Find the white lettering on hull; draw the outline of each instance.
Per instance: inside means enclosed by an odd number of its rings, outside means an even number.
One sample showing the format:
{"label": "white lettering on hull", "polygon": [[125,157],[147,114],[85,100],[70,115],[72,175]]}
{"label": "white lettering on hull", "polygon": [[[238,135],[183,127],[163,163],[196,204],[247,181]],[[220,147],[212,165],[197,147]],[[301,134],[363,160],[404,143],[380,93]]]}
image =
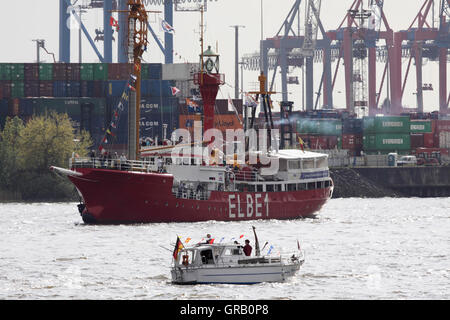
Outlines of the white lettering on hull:
{"label": "white lettering on hull", "polygon": [[247,217],[248,218],[262,218],[265,212],[265,217],[269,217],[269,211],[270,213],[269,204],[269,198],[267,193],[262,202],[263,194],[247,194],[245,198],[246,206],[246,210],[243,210],[244,201],[241,202],[241,195],[230,194],[228,198],[229,210],[229,218],[234,219],[239,218],[239,219]]}

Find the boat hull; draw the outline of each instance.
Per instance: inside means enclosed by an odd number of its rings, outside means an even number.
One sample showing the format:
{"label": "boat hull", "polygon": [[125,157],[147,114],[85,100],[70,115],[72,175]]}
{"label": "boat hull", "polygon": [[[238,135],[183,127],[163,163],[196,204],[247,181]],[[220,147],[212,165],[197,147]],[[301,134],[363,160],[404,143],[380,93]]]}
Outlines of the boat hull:
{"label": "boat hull", "polygon": [[254,284],[264,282],[283,282],[295,275],[295,274],[300,268],[301,263],[296,263],[294,264],[285,265],[277,264],[268,266],[268,265],[231,266],[207,268],[207,267],[194,268],[184,267],[172,268],[171,274],[173,283],[178,284]]}
{"label": "boat hull", "polygon": [[321,189],[283,192],[232,192],[218,191],[212,192],[208,200],[179,199],[172,192],[173,176],[168,174],[130,172],[124,171],[93,168],[78,168],[75,170],[83,175],[70,175],[69,178],[81,194],[86,206],[82,214],[83,220],[87,223],[105,224],[126,223],[183,222],[191,222],[215,220],[220,221],[233,221],[263,219],[293,219],[313,216],[331,198],[333,187],[329,187]]}

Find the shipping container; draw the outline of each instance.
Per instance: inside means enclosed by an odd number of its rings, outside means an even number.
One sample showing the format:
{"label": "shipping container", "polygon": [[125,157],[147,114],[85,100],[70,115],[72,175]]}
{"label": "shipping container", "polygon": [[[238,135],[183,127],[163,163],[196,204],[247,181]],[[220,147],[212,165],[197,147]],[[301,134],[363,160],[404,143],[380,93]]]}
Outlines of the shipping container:
{"label": "shipping container", "polygon": [[81,65],[77,63],[71,63],[66,65],[66,79],[69,81],[80,81],[81,79]]}
{"label": "shipping container", "polygon": [[439,148],[444,149],[450,149],[450,131],[441,131],[439,134]]}
{"label": "shipping container", "polygon": [[24,86],[24,97],[38,97],[40,96],[39,89],[40,85],[39,80],[28,80],[30,81],[25,81]]}
{"label": "shipping container", "polygon": [[349,150],[362,150],[363,146],[363,136],[360,134],[343,134],[342,139],[342,149]]}
{"label": "shipping container", "polygon": [[0,63],[0,80],[10,81],[11,79],[11,64],[7,63]]}
{"label": "shipping container", "polygon": [[22,81],[12,81],[11,84],[11,97],[14,98],[20,98],[24,97],[24,82]]}
{"label": "shipping container", "polygon": [[405,151],[411,149],[411,140],[409,134],[397,134],[394,133],[390,134],[363,135],[363,147],[364,151]]}
{"label": "shipping container", "polygon": [[410,125],[410,118],[403,116],[388,116],[384,117],[363,117],[363,126],[364,134],[374,134],[403,133],[410,133],[411,130]]}
{"label": "shipping container", "polygon": [[81,105],[86,104],[92,105],[92,114],[94,117],[99,119],[103,122],[105,122],[105,99],[87,98],[39,98],[39,104],[36,108],[35,113],[39,115],[45,114],[46,112],[55,111],[59,113],[67,113],[71,117],[80,117],[81,113]]}
{"label": "shipping container", "polygon": [[39,80],[44,81],[49,81],[53,80],[53,64],[47,63],[43,63],[45,64],[39,64]]}
{"label": "shipping container", "polygon": [[14,99],[9,99],[8,104],[8,116],[10,117],[14,117],[19,115],[19,111],[20,101],[18,98],[12,98]]}
{"label": "shipping container", "polygon": [[82,63],[80,66],[80,80],[87,81],[93,81],[94,79],[94,64],[90,63]]}
{"label": "shipping container", "polygon": [[[147,80],[147,79],[158,80],[162,79],[162,64],[158,63],[150,63],[152,64],[148,64],[146,70],[143,74],[142,79]],[[144,78],[144,76],[145,72],[149,73],[147,74],[149,75]],[[169,80],[173,80],[175,79],[171,79]]]}
{"label": "shipping container", "polygon": [[24,64],[22,63],[14,63],[10,65],[11,79],[13,81],[23,81],[24,79]]}
{"label": "shipping container", "polygon": [[166,97],[164,98],[160,97],[154,98],[143,97],[141,99],[140,108],[141,112],[148,113],[172,113],[178,117],[179,112],[178,109],[178,98],[170,98]]}
{"label": "shipping container", "polygon": [[198,63],[178,63],[174,64],[166,64],[162,65],[162,74],[161,78],[164,80],[177,80],[182,81],[189,80],[193,79],[194,74],[199,72],[200,68]]}
{"label": "shipping container", "polygon": [[0,81],[0,85],[2,88],[2,97],[5,98],[11,98],[11,81]]}
{"label": "shipping container", "polygon": [[106,96],[109,97],[121,97],[123,93],[127,88],[128,81],[124,80],[112,80],[106,82]]}
{"label": "shipping container", "polygon": [[53,97],[60,97],[62,98],[67,97],[67,86],[65,81],[54,81],[53,84]]}
{"label": "shipping container", "polygon": [[39,82],[39,93],[40,97],[53,97],[53,81],[47,80],[42,80],[40,81]]}
{"label": "shipping container", "polygon": [[411,120],[410,126],[411,134],[424,133],[432,133],[432,124],[431,120]]}
{"label": "shipping container", "polygon": [[109,64],[108,65],[108,80],[126,80],[130,79],[130,76],[133,71],[133,65],[128,63],[111,63]]}
{"label": "shipping container", "polygon": [[300,134],[310,134],[323,135],[327,135],[342,136],[342,124],[341,120],[331,119],[315,119],[301,118],[297,120],[297,132]]}
{"label": "shipping container", "polygon": [[86,81],[82,80],[81,82],[80,80],[80,96],[83,97],[94,97],[94,86],[93,81]]}
{"label": "shipping container", "polygon": [[24,80],[27,81],[35,81],[39,80],[39,64],[35,63],[25,63],[24,66]]}
{"label": "shipping container", "polygon": [[421,147],[424,147],[424,134],[415,134],[411,133],[411,148],[413,149]]}
{"label": "shipping container", "polygon": [[[97,63],[93,65],[93,80],[107,80],[108,76],[108,64],[104,63]],[[87,79],[82,79],[85,80]]]}
{"label": "shipping container", "polygon": [[8,99],[0,99],[0,116],[2,116],[6,117],[8,114]]}
{"label": "shipping container", "polygon": [[94,80],[93,83],[94,97],[99,98],[105,98],[106,94],[105,95],[106,86],[106,82],[98,80]]}
{"label": "shipping container", "polygon": [[80,81],[67,81],[66,84],[66,97],[79,97],[81,96],[81,92]]}
{"label": "shipping container", "polygon": [[40,99],[38,98],[25,98],[19,100],[19,114],[21,118],[24,118],[32,116],[36,113],[36,111],[39,107],[40,103]]}
{"label": "shipping container", "polygon": [[57,64],[53,64],[53,80],[58,81],[63,81],[67,80],[66,64],[64,63],[55,63]]}
{"label": "shipping container", "polygon": [[363,123],[362,119],[354,118],[345,118],[347,119],[343,119],[342,128],[343,134],[354,135],[361,135],[363,132]]}
{"label": "shipping container", "polygon": [[424,142],[423,147],[429,148],[433,148],[439,146],[435,144],[434,138],[434,134],[432,133],[424,133]]}
{"label": "shipping container", "polygon": [[144,97],[172,97],[171,88],[170,88],[172,85],[171,81],[155,80],[141,80],[141,96]]}
{"label": "shipping container", "polygon": [[448,132],[450,132],[450,120],[435,120],[435,126],[436,126],[435,130],[438,134],[443,131]]}

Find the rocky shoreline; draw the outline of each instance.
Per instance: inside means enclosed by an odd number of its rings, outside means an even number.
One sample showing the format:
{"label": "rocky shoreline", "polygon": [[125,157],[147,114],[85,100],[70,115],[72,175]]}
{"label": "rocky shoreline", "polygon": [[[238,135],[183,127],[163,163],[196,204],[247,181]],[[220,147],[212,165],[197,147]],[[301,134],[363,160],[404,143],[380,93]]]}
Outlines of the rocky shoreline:
{"label": "rocky shoreline", "polygon": [[372,198],[395,197],[401,197],[406,196],[400,193],[384,187],[375,183],[371,180],[366,178],[351,168],[336,168],[334,169],[330,169],[330,175],[333,180],[335,186],[333,194],[333,198]]}

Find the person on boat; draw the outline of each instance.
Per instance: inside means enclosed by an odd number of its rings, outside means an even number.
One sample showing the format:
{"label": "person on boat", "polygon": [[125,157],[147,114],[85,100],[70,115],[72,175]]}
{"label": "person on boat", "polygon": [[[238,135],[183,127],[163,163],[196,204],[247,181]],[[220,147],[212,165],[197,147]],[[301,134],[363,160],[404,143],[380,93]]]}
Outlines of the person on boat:
{"label": "person on boat", "polygon": [[210,234],[207,234],[206,239],[206,244],[210,244],[214,241],[213,240]]}
{"label": "person on boat", "polygon": [[252,251],[252,246],[250,246],[250,240],[246,239],[245,242],[245,246],[243,248],[244,253],[246,256],[250,256]]}

